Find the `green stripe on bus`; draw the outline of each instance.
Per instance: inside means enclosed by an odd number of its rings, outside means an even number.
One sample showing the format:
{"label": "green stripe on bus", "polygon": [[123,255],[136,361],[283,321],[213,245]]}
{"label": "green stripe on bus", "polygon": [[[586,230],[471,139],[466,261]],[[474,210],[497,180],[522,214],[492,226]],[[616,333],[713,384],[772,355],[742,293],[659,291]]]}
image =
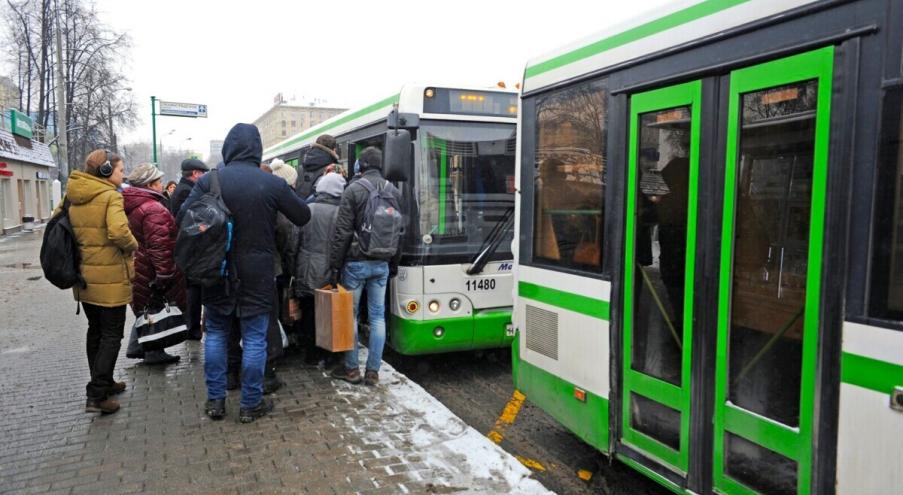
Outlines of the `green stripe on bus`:
{"label": "green stripe on bus", "polygon": [[397,103],[399,98],[398,93],[362,109],[347,115],[323,127],[317,128],[305,133],[292,138],[288,141],[284,142],[264,151],[265,154],[281,152],[290,147],[303,141],[308,138],[321,134],[338,126],[377,110],[382,107]]}
{"label": "green stripe on bus", "polygon": [[580,295],[549,288],[526,282],[519,282],[518,293],[520,296],[596,318],[605,320],[609,320],[609,302]]}
{"label": "green stripe on bus", "polygon": [[903,386],[903,366],[855,354],[844,352],[842,356],[841,369],[841,378],[842,382],[872,390],[877,392],[891,394],[896,386]]}
{"label": "green stripe on bus", "polygon": [[[609,402],[607,398],[596,395],[520,358],[519,351],[519,333],[512,343],[512,369],[515,388],[521,391],[529,401],[537,405],[584,441],[604,453],[609,451]],[[585,392],[585,402],[575,398],[575,388]]]}
{"label": "green stripe on bus", "polygon": [[600,40],[532,66],[527,67],[524,77],[528,79],[538,75],[627,44],[719,12],[747,2],[750,0],[708,0],[628,30]]}

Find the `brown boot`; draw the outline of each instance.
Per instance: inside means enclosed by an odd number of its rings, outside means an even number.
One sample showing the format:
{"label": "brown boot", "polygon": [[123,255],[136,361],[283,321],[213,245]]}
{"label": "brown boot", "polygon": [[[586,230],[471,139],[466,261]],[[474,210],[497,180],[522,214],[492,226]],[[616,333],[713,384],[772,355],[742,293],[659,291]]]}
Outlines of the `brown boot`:
{"label": "brown boot", "polygon": [[362,379],[360,371],[358,368],[353,368],[349,369],[344,367],[344,365],[340,365],[335,368],[331,374],[332,378],[343,380],[352,384],[357,384],[361,383]]}
{"label": "brown boot", "polygon": [[377,371],[373,370],[366,370],[364,377],[364,384],[368,386],[376,386],[379,382],[379,375]]}
{"label": "brown boot", "polygon": [[110,414],[120,410],[120,403],[114,399],[108,398],[107,399],[101,400],[87,399],[85,408],[85,412],[90,413],[99,412],[105,414]]}

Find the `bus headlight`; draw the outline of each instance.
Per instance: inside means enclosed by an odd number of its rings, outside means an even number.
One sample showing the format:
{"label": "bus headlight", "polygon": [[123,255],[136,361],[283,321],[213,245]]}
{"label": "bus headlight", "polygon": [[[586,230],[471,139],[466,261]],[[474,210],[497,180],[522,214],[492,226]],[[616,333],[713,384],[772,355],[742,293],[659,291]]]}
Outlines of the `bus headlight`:
{"label": "bus headlight", "polygon": [[437,300],[433,300],[428,303],[428,307],[429,311],[433,313],[437,313],[440,308],[440,304]]}
{"label": "bus headlight", "polygon": [[456,298],[452,298],[449,303],[449,307],[452,311],[456,311],[460,309],[461,303],[460,299]]}
{"label": "bus headlight", "polygon": [[410,314],[415,314],[419,309],[419,305],[418,301],[414,300],[410,300],[405,306],[405,310]]}

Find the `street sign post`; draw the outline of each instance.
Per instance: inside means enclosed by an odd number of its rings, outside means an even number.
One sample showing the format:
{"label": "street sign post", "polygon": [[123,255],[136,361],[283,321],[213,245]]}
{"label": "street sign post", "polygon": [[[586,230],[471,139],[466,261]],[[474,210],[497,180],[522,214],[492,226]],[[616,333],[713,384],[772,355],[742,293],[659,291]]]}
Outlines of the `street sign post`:
{"label": "street sign post", "polygon": [[159,110],[158,115],[160,115],[195,118],[207,118],[207,106],[204,104],[170,102],[159,100]]}
{"label": "street sign post", "polygon": [[[173,102],[158,100],[155,96],[151,96],[152,118],[152,135],[153,159],[155,164],[158,163],[157,158],[156,129],[156,116],[169,116],[195,118],[207,118],[207,104]],[[159,104],[159,110],[156,109]]]}

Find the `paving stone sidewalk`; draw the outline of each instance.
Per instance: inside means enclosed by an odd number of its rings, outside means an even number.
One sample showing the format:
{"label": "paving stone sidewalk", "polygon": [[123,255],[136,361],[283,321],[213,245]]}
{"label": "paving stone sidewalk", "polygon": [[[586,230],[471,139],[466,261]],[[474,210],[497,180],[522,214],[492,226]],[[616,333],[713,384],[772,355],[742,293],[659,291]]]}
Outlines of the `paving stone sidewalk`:
{"label": "paving stone sidewalk", "polygon": [[52,288],[36,266],[41,233],[0,240],[0,493],[301,493],[324,494],[367,493],[547,493],[514,458],[461,421],[424,390],[386,365],[381,372],[382,383],[374,389],[331,380],[323,370],[304,366],[298,357],[289,355],[280,366],[280,375],[288,384],[274,395],[275,412],[247,426],[237,422],[238,392],[229,392],[226,421],[213,422],[204,415],[203,343],[189,342],[170,348],[182,361],[165,367],[147,366],[124,357],[124,344],[115,375],[129,386],[119,397],[123,410],[108,416],[84,413],[84,387],[89,377],[84,354],[85,316],[75,314],[75,304],[69,293]]}

